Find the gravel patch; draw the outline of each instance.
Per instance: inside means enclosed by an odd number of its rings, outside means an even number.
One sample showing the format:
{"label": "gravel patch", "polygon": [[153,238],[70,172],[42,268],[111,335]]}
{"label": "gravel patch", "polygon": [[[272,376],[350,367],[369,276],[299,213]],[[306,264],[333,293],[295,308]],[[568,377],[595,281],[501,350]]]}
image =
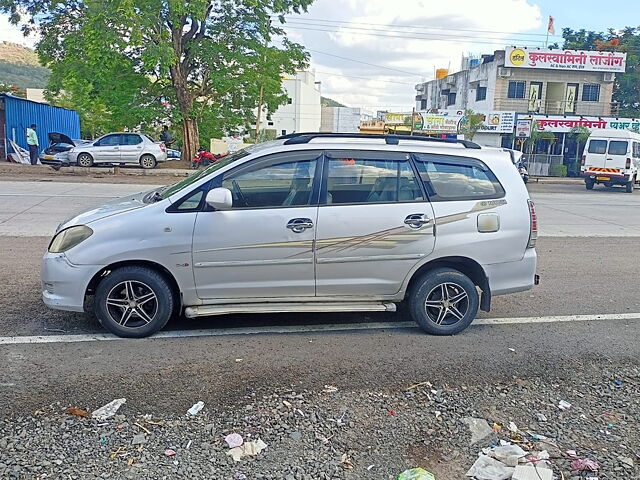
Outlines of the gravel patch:
{"label": "gravel patch", "polygon": [[[110,420],[102,421],[64,413],[67,407],[84,408],[90,412],[101,405],[52,405],[32,413],[0,421],[0,478],[27,479],[255,479],[269,480],[391,479],[407,468],[421,467],[435,474],[438,480],[462,479],[482,449],[503,440],[516,444],[529,453],[546,450],[556,478],[578,480],[594,474],[601,479],[632,479],[640,476],[640,439],[636,425],[639,414],[640,368],[630,367],[614,372],[602,369],[596,377],[580,377],[566,383],[543,378],[517,379],[506,383],[459,386],[421,384],[388,391],[348,391],[327,386],[319,390],[247,391],[243,397],[228,399],[230,407],[207,405],[196,415],[165,416],[162,412],[139,411],[136,405],[126,402]],[[266,443],[267,449],[234,462],[224,438],[233,432],[242,435],[244,442]],[[468,418],[481,419],[491,426],[495,436],[484,430],[482,442],[471,435]],[[597,473],[571,472],[571,461],[586,458],[600,467]],[[563,410],[557,407],[563,400],[572,406]]]}

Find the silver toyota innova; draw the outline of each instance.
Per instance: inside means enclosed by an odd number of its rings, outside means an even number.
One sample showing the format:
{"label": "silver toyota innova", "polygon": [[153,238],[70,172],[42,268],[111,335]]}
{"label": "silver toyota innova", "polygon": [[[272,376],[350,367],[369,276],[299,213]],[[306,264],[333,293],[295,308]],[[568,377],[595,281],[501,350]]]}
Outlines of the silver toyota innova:
{"label": "silver toyota innova", "polygon": [[296,134],[244,149],[171,186],[119,199],[81,213],[59,225],[42,262],[43,301],[51,308],[82,312],[90,305],[103,327],[122,337],[145,337],[161,329],[174,314],[192,317],[237,313],[391,311],[402,301],[411,317],[427,332],[440,335],[459,333],[475,319],[479,308],[489,312],[492,296],[528,290],[535,284],[537,223],[534,207],[507,150],[481,147],[469,141],[400,136],[341,134]]}

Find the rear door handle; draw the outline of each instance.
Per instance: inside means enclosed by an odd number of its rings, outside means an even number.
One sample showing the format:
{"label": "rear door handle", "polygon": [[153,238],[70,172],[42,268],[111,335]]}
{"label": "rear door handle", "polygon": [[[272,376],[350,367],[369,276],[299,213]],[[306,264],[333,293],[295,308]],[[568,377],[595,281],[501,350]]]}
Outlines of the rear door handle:
{"label": "rear door handle", "polygon": [[307,218],[294,218],[288,222],[286,227],[291,230],[295,233],[301,233],[308,229],[313,227],[313,223],[311,219]]}
{"label": "rear door handle", "polygon": [[425,225],[431,223],[432,219],[427,216],[426,214],[422,214],[418,213],[419,214],[411,214],[406,217],[403,223],[413,229],[418,229]]}

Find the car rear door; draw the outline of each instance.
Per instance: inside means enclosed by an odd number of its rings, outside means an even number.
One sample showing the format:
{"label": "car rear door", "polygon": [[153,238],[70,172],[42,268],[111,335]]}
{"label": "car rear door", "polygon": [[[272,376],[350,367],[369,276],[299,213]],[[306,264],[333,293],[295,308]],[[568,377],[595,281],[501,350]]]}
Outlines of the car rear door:
{"label": "car rear door", "polygon": [[434,248],[434,214],[431,205],[427,200],[412,167],[409,154],[397,152],[344,150],[327,152],[324,161],[324,178],[316,232],[316,291],[318,296],[351,296],[364,297],[392,295],[399,291],[404,280],[413,267],[431,254]]}
{"label": "car rear door", "polygon": [[597,138],[599,139],[593,138],[589,140],[589,141],[585,150],[585,165],[589,170],[589,167],[606,168],[607,148],[608,143],[607,139]]}
{"label": "car rear door", "polygon": [[131,133],[121,134],[120,153],[120,160],[124,163],[138,163],[143,150],[143,140],[140,135]]}
{"label": "car rear door", "polygon": [[313,248],[316,229],[319,190],[318,169],[320,152],[307,151],[273,154],[246,163],[215,178],[213,186],[221,186],[232,191],[233,208],[223,211],[206,211],[198,213],[193,236],[193,266],[198,296],[204,300],[245,299],[264,298],[313,297],[315,293],[314,262]]}

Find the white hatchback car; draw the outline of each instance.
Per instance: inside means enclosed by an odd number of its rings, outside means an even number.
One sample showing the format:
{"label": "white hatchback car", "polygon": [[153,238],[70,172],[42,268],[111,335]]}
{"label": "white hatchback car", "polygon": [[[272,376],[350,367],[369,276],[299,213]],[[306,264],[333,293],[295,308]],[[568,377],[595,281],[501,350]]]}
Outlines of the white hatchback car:
{"label": "white hatchback car", "polygon": [[167,149],[163,142],[156,142],[146,135],[139,133],[120,132],[105,135],[94,141],[76,146],[69,151],[69,163],[84,167],[89,167],[99,164],[130,165],[134,164],[146,169],[156,168],[157,163],[167,161]]}
{"label": "white hatchback car", "polygon": [[188,317],[234,313],[392,311],[403,301],[412,318],[430,334],[455,334],[470,325],[479,308],[489,312],[492,296],[531,289],[535,282],[537,222],[534,207],[507,150],[480,147],[472,142],[409,137],[324,134],[299,134],[244,149],[171,186],[117,200],[76,215],[60,225],[42,261],[43,300],[50,308],[83,312],[93,295],[94,313],[105,328],[122,337],[144,337],[162,328],[172,315],[183,313]]}

